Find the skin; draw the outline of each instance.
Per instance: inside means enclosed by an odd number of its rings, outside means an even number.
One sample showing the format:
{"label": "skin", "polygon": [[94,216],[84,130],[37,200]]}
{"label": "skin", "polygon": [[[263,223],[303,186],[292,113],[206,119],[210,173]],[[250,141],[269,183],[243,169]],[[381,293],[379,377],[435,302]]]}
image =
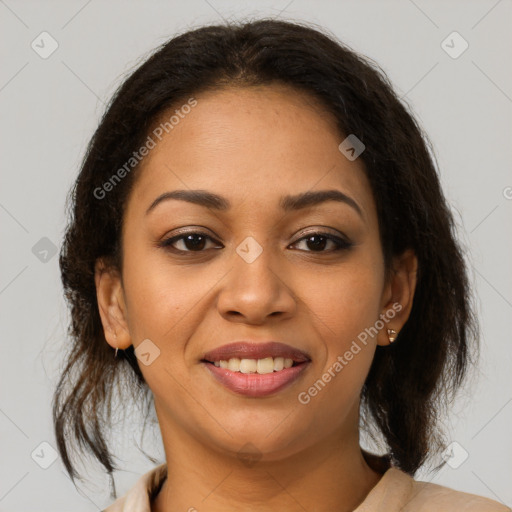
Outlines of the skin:
{"label": "skin", "polygon": [[[144,159],[128,201],[123,224],[123,275],[99,261],[95,270],[98,301],[107,343],[122,350],[150,338],[161,353],[149,366],[138,363],[153,394],[167,460],[169,476],[151,507],[156,512],[196,509],[200,511],[351,511],[359,505],[382,476],[368,466],[361,453],[358,427],[360,394],[377,345],[389,345],[387,327],[400,331],[410,312],[416,280],[417,259],[410,250],[394,260],[390,276],[385,271],[374,199],[360,158],[350,162],[337,148],[343,139],[332,117],[309,95],[281,85],[210,91],[197,96],[197,104]],[[250,398],[231,392],[215,381],[200,362],[204,352],[236,340],[278,340],[310,353],[312,362],[296,382],[269,398]],[[298,393],[308,390],[365,329],[371,326],[397,302],[403,307],[306,406],[298,402]],[[280,196],[335,188],[350,197],[360,206],[361,215],[348,204],[332,201],[285,213],[279,207]],[[146,210],[160,194],[178,189],[202,189],[221,195],[232,203],[230,210],[220,211],[179,200],[163,201],[146,215]],[[179,255],[157,243],[177,234],[178,227],[210,235],[202,252],[193,251],[194,245],[176,240],[174,247],[189,252]],[[323,231],[351,240],[353,247],[334,251],[336,244],[308,244],[304,236]],[[251,264],[242,259],[235,250],[248,235],[254,238],[264,250]],[[260,459],[252,465],[243,462],[237,452],[249,442]]]}

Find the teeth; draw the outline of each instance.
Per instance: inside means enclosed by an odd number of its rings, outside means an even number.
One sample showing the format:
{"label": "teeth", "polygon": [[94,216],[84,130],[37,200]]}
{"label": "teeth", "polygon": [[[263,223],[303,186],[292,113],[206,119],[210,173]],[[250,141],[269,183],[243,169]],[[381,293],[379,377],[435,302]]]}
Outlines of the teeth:
{"label": "teeth", "polygon": [[271,356],[263,359],[245,359],[233,358],[226,360],[215,361],[214,364],[217,367],[229,369],[230,371],[243,373],[247,374],[251,373],[266,374],[292,367],[293,365],[293,359],[280,357],[272,358]]}
{"label": "teeth", "polygon": [[272,373],[274,370],[274,361],[272,357],[257,360],[257,370],[256,370],[258,374],[263,374]]}
{"label": "teeth", "polygon": [[253,359],[241,359],[239,367],[239,371],[243,373],[254,373],[257,371],[257,367],[259,362],[259,360],[257,361]]}
{"label": "teeth", "polygon": [[280,357],[278,357],[274,359],[274,371],[279,371],[283,369],[284,367],[284,358]]}
{"label": "teeth", "polygon": [[241,360],[238,358],[231,358],[228,362],[228,369],[233,372],[240,371],[240,366]]}

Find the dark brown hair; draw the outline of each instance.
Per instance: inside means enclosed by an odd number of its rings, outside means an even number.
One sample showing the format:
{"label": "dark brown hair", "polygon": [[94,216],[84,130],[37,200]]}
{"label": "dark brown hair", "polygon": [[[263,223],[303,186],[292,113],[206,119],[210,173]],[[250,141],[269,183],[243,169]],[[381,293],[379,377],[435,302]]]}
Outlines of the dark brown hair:
{"label": "dark brown hair", "polygon": [[111,427],[111,414],[115,399],[132,393],[136,402],[145,398],[149,412],[152,397],[130,346],[116,358],[105,339],[97,303],[94,276],[95,261],[102,256],[121,269],[120,233],[126,200],[133,185],[137,166],[101,200],[94,193],[121,167],[143,143],[156,120],[170,108],[200,92],[230,86],[244,87],[282,83],[306,92],[321,102],[337,121],[340,134],[355,134],[367,147],[361,155],[376,203],[384,260],[388,271],[392,257],[411,247],[418,257],[417,283],[411,314],[393,346],[378,348],[362,391],[361,404],[366,427],[384,438],[389,456],[396,466],[413,476],[418,468],[442,446],[442,432],[438,427],[439,413],[461,385],[472,356],[477,353],[477,324],[473,314],[465,263],[456,237],[455,224],[441,189],[429,141],[406,106],[399,100],[384,72],[370,60],[359,55],[322,30],[307,24],[264,19],[243,23],[209,26],[186,32],[166,42],[129,76],[116,92],[90,142],[78,177],[72,190],[70,218],[60,255],[61,278],[71,313],[69,356],[54,396],[53,413],[57,445],[71,479],[79,476],[71,457],[73,449],[91,454],[102,464],[111,478],[116,467],[107,440]]}

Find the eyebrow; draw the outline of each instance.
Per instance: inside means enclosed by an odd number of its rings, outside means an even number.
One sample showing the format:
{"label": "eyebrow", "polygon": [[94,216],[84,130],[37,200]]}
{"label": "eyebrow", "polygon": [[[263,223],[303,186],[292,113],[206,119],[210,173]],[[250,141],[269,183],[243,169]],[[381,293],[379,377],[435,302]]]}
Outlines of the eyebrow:
{"label": "eyebrow", "polygon": [[[355,200],[340,191],[335,189],[330,190],[310,191],[293,195],[282,196],[278,204],[285,212],[294,211],[320,204],[329,201],[335,201],[344,203],[350,206],[363,218],[362,210]],[[169,200],[180,200],[195,204],[220,211],[230,210],[231,204],[229,200],[219,195],[203,190],[174,190],[176,191],[166,192],[157,197],[152,203],[146,211],[146,215],[162,202]]]}

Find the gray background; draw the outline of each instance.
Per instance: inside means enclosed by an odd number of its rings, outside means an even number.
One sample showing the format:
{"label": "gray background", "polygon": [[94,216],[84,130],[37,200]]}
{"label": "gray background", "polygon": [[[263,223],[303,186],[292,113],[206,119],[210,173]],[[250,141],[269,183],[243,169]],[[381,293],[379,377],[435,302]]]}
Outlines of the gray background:
{"label": "gray background", "polygon": [[[481,366],[472,386],[464,389],[446,421],[450,439],[460,444],[470,455],[457,469],[447,466],[437,474],[422,472],[418,477],[465,491],[484,495],[512,506],[512,440],[509,432],[512,418],[511,340],[512,288],[510,223],[512,204],[511,143],[512,121],[511,2],[506,0],[456,1],[329,1],[281,0],[253,2],[218,0],[191,0],[184,2],[85,1],[28,1],[0,0],[0,31],[2,35],[0,79],[2,182],[0,194],[0,219],[2,246],[0,285],[1,344],[0,373],[0,511],[97,511],[111,502],[107,492],[107,480],[92,466],[78,493],[56,459],[46,470],[40,466],[51,463],[51,448],[41,442],[55,446],[51,421],[50,403],[64,349],[67,314],[61,294],[58,259],[51,251],[59,248],[65,223],[64,203],[88,141],[108,99],[123,77],[146,53],[176,33],[206,23],[257,15],[312,21],[330,30],[353,48],[377,61],[390,77],[400,94],[408,101],[434,143],[441,170],[443,186],[460,225],[461,236],[470,253],[470,266],[477,293],[483,337]],[[154,466],[134,447],[140,427],[135,416],[113,434],[123,468],[117,479],[119,493],[124,493],[139,475]],[[450,57],[440,44],[455,30],[470,44],[458,58]],[[45,30],[58,42],[58,49],[45,60],[31,48],[32,41],[48,50],[51,42],[38,36]],[[143,447],[158,457],[161,445],[156,431]],[[462,42],[452,38],[447,41],[452,53],[460,51]]]}

